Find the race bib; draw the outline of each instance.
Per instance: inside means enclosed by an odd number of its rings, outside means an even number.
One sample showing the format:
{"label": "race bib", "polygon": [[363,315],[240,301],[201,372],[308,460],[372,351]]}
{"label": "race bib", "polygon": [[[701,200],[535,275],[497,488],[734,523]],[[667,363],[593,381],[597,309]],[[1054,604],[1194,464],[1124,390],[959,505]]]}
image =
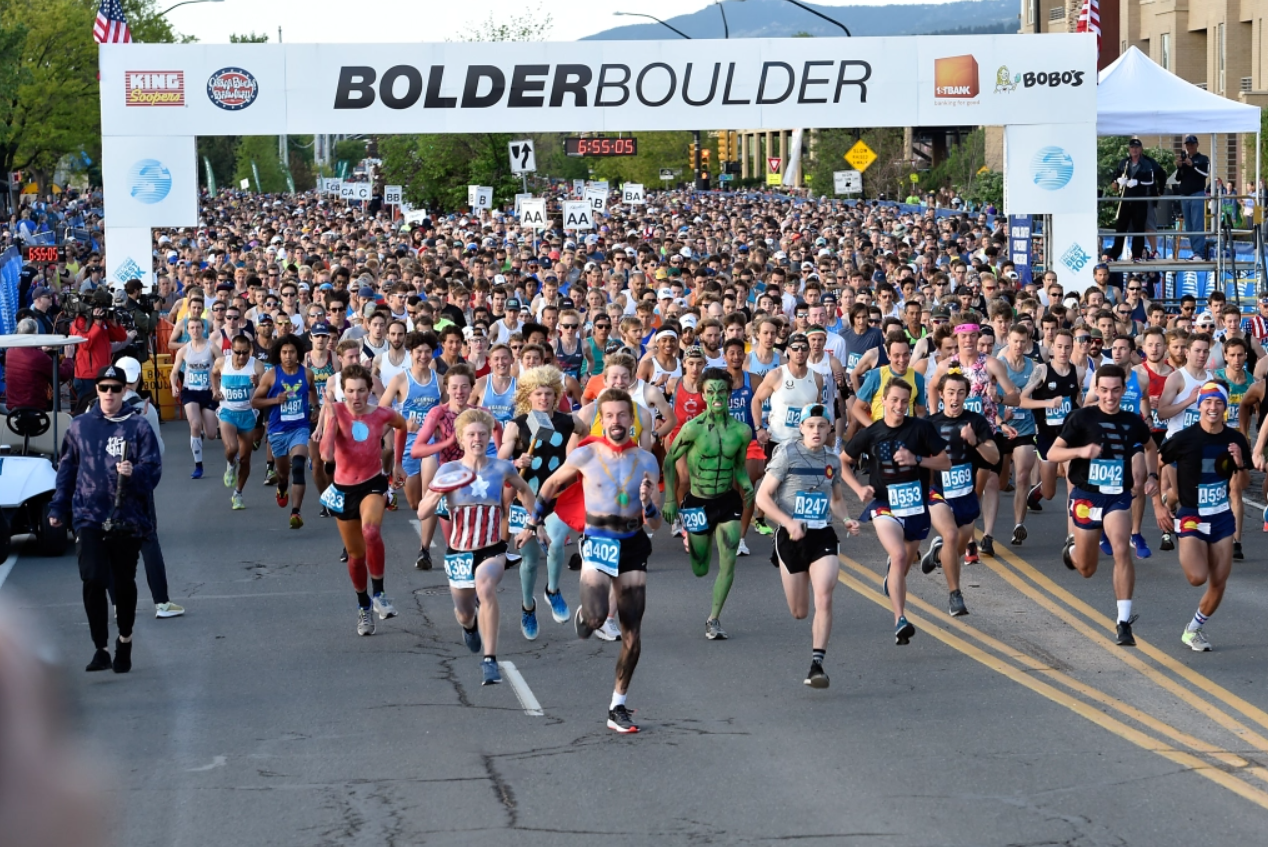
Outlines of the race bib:
{"label": "race bib", "polygon": [[796,428],[800,426],[802,409],[794,407],[786,410],[785,417],[785,426]]}
{"label": "race bib", "polygon": [[1234,427],[1239,426],[1240,412],[1240,397],[1231,397],[1230,402],[1226,410],[1226,421],[1229,426]]}
{"label": "race bib", "polygon": [[964,402],[964,409],[980,414],[983,414],[983,402],[981,396],[968,396]]}
{"label": "race bib", "polygon": [[516,504],[512,504],[508,514],[508,528],[511,533],[518,533],[527,527],[528,521],[528,513],[526,509],[520,505]]}
{"label": "race bib", "polygon": [[889,504],[891,512],[895,517],[905,517],[923,514],[925,510],[924,495],[919,481],[892,484],[887,487]]}
{"label": "race bib", "polygon": [[208,390],[210,387],[210,372],[203,369],[190,369],[186,371],[185,387],[191,390]]}
{"label": "race bib", "polygon": [[801,492],[796,495],[793,515],[794,519],[804,522],[808,529],[822,529],[828,526],[827,518],[830,504],[828,496],[822,492]]}
{"label": "race bib", "polygon": [[1184,410],[1182,420],[1182,427],[1187,428],[1197,424],[1200,418],[1200,411],[1194,407],[1189,407]]}
{"label": "race bib", "polygon": [[1200,516],[1212,516],[1226,512],[1230,509],[1228,484],[1223,481],[1198,485],[1198,511]]}
{"label": "race bib", "polygon": [[694,507],[690,508],[682,509],[680,513],[683,527],[688,533],[703,533],[708,531],[708,522],[705,511],[702,507]]}
{"label": "race bib", "polygon": [[1069,397],[1063,397],[1060,405],[1056,408],[1051,408],[1045,409],[1045,421],[1050,426],[1055,426],[1063,423],[1071,410],[1071,401]]}
{"label": "race bib", "polygon": [[954,465],[950,470],[941,472],[943,494],[947,499],[962,497],[972,493],[974,489],[972,468],[970,464]]}
{"label": "race bib", "polygon": [[223,396],[226,402],[231,403],[238,403],[250,401],[252,390],[250,384],[241,386],[235,385],[224,385],[222,381]]}
{"label": "race bib", "polygon": [[435,516],[449,520],[450,516],[446,496],[442,496],[438,502],[434,512]]}
{"label": "race bib", "polygon": [[329,511],[342,514],[344,509],[345,497],[343,492],[339,490],[332,484],[323,492],[319,499],[322,505],[326,507]]}
{"label": "race bib", "polygon": [[857,365],[861,358],[862,354],[850,352],[851,353],[847,353],[846,369],[852,371]]}
{"label": "race bib", "polygon": [[453,588],[475,588],[474,573],[474,561],[472,552],[458,552],[445,555],[444,566],[447,578]]}
{"label": "race bib", "polygon": [[1119,459],[1110,460],[1102,459],[1095,459],[1090,462],[1088,483],[1098,487],[1100,492],[1104,494],[1123,494],[1124,469],[1123,460]]}
{"label": "race bib", "polygon": [[1120,408],[1125,411],[1135,413],[1139,413],[1139,399],[1135,394],[1129,395],[1125,394],[1120,401]]}
{"label": "race bib", "polygon": [[583,540],[582,547],[582,557],[583,567],[588,567],[594,569],[611,577],[619,576],[620,542],[616,539],[586,536]]}
{"label": "race bib", "polygon": [[303,398],[298,390],[294,393],[286,392],[285,398],[280,407],[279,416],[281,421],[296,421],[305,419]]}
{"label": "race bib", "polygon": [[1166,424],[1158,417],[1158,411],[1157,398],[1150,398],[1153,405],[1151,409],[1151,428],[1156,431],[1158,431],[1166,429]]}

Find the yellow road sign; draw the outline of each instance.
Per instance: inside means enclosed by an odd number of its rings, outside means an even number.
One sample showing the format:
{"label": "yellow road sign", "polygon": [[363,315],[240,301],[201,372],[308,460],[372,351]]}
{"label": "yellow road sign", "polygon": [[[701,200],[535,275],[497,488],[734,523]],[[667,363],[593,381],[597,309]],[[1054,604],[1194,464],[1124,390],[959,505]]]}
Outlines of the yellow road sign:
{"label": "yellow road sign", "polygon": [[778,173],[767,173],[766,184],[769,185],[781,185],[783,177]]}
{"label": "yellow road sign", "polygon": [[876,160],[877,156],[868,145],[860,139],[848,152],[844,154],[844,159],[856,170],[860,172],[864,171]]}
{"label": "yellow road sign", "polygon": [[916,184],[919,182],[919,175],[914,173],[910,175],[910,179],[911,183]]}

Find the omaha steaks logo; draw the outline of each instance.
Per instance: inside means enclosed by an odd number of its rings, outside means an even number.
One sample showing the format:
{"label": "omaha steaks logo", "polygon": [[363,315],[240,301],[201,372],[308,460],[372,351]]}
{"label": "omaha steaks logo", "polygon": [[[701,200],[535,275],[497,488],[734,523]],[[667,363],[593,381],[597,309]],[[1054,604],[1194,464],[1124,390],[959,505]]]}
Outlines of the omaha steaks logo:
{"label": "omaha steaks logo", "polygon": [[182,71],[127,71],[125,75],[125,106],[130,107],[148,107],[185,106],[184,75]]}
{"label": "omaha steaks logo", "polygon": [[257,98],[259,91],[259,84],[252,74],[242,68],[223,68],[212,75],[207,84],[207,93],[211,102],[220,108],[230,111],[238,111],[249,107]]}

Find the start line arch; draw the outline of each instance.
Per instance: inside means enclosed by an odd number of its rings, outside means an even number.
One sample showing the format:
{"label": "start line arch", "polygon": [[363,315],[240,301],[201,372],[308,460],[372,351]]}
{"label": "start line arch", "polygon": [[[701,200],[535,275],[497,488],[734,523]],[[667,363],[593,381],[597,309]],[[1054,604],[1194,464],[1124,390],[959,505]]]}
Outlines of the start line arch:
{"label": "start line arch", "polygon": [[1052,263],[1069,289],[1090,285],[1096,250],[1096,41],[1090,33],[1017,35],[543,43],[331,44],[102,44],[99,57],[108,279],[151,278],[152,228],[198,225],[197,136],[332,133],[616,132],[740,127],[755,129],[997,125],[1005,127],[1005,210],[1014,214],[1053,215]]}

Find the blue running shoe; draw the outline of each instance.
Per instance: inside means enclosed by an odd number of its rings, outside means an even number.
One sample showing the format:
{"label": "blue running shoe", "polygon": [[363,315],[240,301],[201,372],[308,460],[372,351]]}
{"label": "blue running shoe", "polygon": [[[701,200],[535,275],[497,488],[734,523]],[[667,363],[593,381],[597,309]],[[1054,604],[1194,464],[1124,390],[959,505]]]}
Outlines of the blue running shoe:
{"label": "blue running shoe", "polygon": [[1151,557],[1152,553],[1150,549],[1142,535],[1138,533],[1132,535],[1131,539],[1134,546],[1137,558],[1142,559],[1147,559]]}
{"label": "blue running shoe", "polygon": [[1103,532],[1100,539],[1099,546],[1102,553],[1107,556],[1113,556],[1113,550],[1110,542],[1106,534]]}
{"label": "blue running shoe", "polygon": [[881,586],[881,591],[884,597],[890,597],[888,582],[888,575],[891,562],[890,557],[887,556],[885,574]]}
{"label": "blue running shoe", "polygon": [[197,480],[202,478],[204,471],[203,467],[201,463],[197,463],[194,470],[191,474],[191,479]]}
{"label": "blue running shoe", "polygon": [[567,622],[571,615],[570,609],[562,595],[562,590],[552,594],[547,588],[544,593],[545,598],[551,609],[552,616],[555,622],[559,624],[563,624]]}
{"label": "blue running shoe", "polygon": [[525,638],[530,641],[536,640],[539,629],[535,609],[529,610],[522,609],[521,616],[521,630]]}
{"label": "blue running shoe", "polygon": [[474,653],[480,651],[482,647],[482,640],[477,627],[470,630],[463,628],[463,639],[464,643],[469,650]]}
{"label": "blue running shoe", "polygon": [[905,615],[899,618],[895,629],[896,645],[906,645],[910,643],[910,639],[915,635],[916,631],[915,627],[906,620]]}
{"label": "blue running shoe", "polygon": [[502,680],[496,660],[489,658],[485,658],[481,663],[482,672],[483,678],[481,684],[485,686],[502,683]]}

